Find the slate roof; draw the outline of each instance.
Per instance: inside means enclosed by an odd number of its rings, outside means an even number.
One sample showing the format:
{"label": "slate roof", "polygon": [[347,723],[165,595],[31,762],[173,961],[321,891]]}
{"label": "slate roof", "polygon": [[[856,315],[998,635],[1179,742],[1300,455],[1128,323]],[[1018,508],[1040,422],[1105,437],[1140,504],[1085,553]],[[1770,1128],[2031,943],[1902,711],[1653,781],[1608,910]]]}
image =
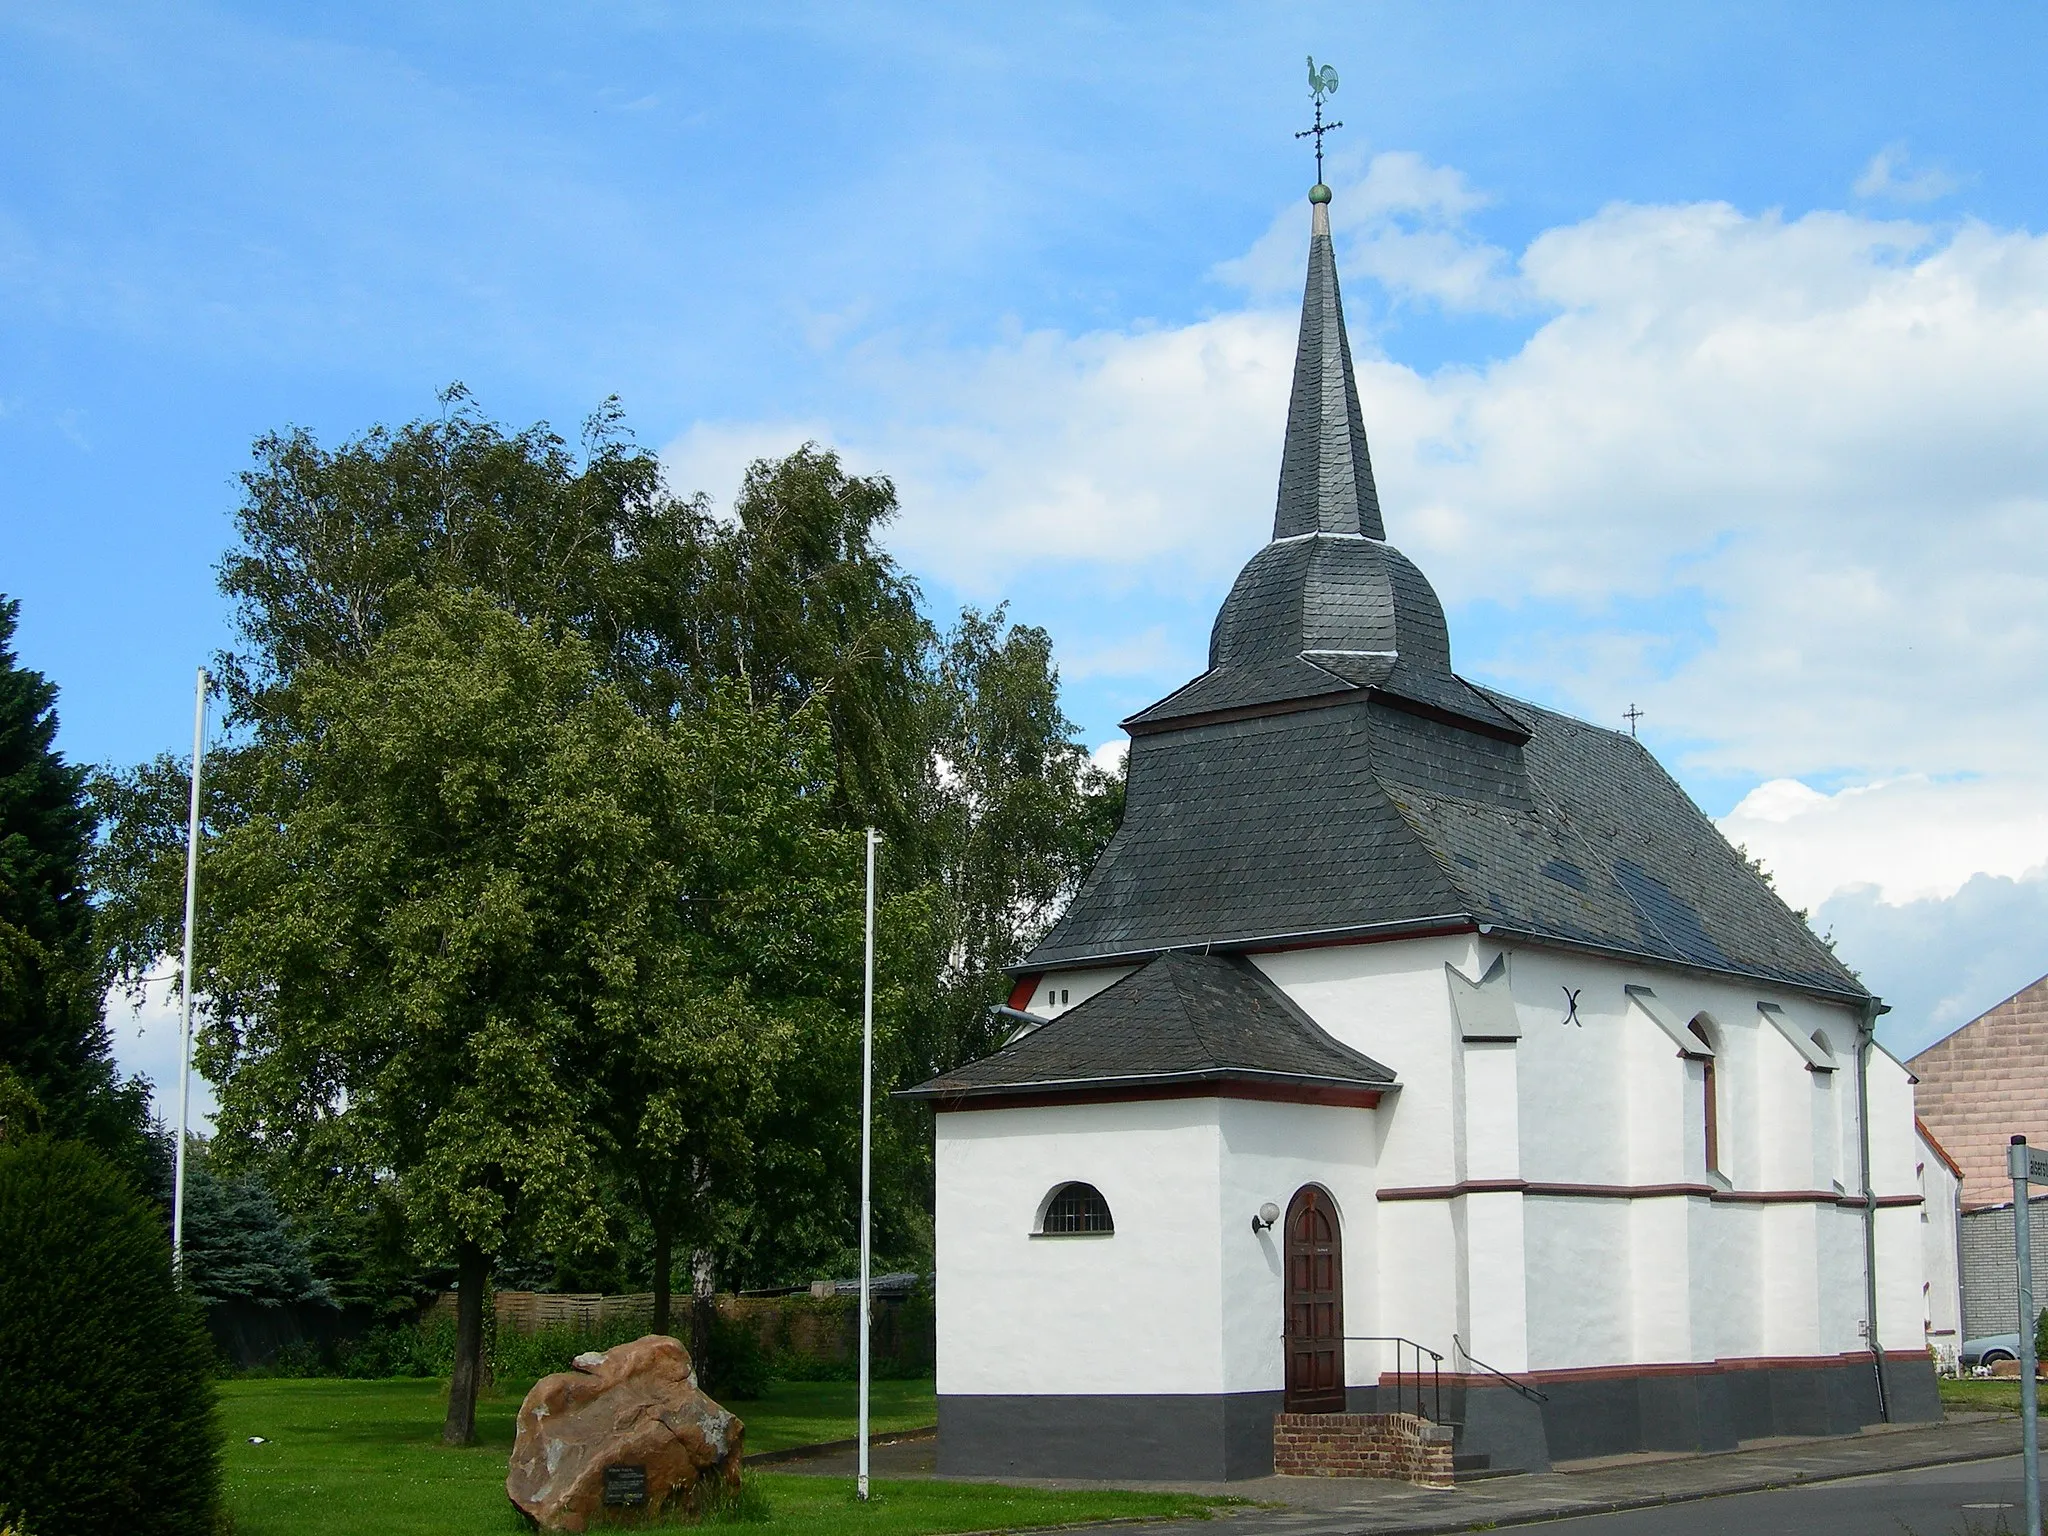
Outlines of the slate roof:
{"label": "slate roof", "polygon": [[1372,473],[1344,320],[1326,202],[1313,203],[1310,253],[1276,507],[1274,538],[1280,540],[1316,531],[1384,538],[1380,506]]}
{"label": "slate roof", "polygon": [[1068,909],[1017,970],[1034,971],[1185,946],[1228,946],[1484,923],[1532,938],[1699,966],[1849,997],[1866,996],[1859,983],[1748,866],[1639,742],[1502,695],[1484,696],[1528,732],[1519,742],[1416,713],[1396,697],[1364,691],[1322,706],[1134,736],[1124,823]]}
{"label": "slate roof", "polygon": [[1160,956],[989,1057],[906,1091],[905,1097],[946,1100],[1014,1093],[1218,1082],[1381,1089],[1397,1086],[1392,1071],[1329,1036],[1251,964],[1241,958],[1176,952]]}

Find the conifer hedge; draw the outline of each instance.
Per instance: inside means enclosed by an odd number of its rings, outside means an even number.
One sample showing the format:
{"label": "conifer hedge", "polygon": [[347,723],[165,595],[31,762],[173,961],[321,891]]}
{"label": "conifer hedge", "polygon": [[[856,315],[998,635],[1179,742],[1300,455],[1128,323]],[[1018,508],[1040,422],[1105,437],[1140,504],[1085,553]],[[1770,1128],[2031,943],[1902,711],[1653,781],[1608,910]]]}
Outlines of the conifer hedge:
{"label": "conifer hedge", "polygon": [[38,1536],[213,1536],[220,1494],[220,1447],[215,1415],[214,1358],[196,1304],[175,1285],[159,1214],[104,1157],[81,1143],[34,1139],[0,1144],[0,1404],[6,1404],[7,1430],[0,1437],[0,1502]]}

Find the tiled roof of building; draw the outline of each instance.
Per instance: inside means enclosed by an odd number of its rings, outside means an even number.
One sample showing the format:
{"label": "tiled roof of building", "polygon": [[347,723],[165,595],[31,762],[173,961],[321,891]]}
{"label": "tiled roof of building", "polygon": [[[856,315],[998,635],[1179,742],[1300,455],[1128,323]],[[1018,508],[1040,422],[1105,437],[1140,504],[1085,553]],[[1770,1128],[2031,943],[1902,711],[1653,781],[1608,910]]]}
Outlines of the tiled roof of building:
{"label": "tiled roof of building", "polygon": [[1276,505],[1274,539],[1283,540],[1315,532],[1385,539],[1348,344],[1326,202],[1313,204],[1309,260]]}
{"label": "tiled roof of building", "polygon": [[1392,1071],[1330,1037],[1250,963],[1240,958],[1175,952],[1162,955],[991,1056],[909,1090],[907,1096],[944,1100],[1031,1092],[1227,1081],[1379,1090],[1395,1086]]}
{"label": "tiled roof of building", "polygon": [[1383,696],[1361,695],[1325,707],[1230,720],[1133,738],[1124,824],[1061,919],[1018,968],[1026,971],[1202,944],[1256,948],[1259,943],[1392,929],[1485,923],[1531,937],[1711,968],[1850,997],[1865,996],[1860,984],[1748,865],[1638,741],[1501,695],[1487,696],[1528,730],[1526,742],[1509,741],[1416,713]]}
{"label": "tiled roof of building", "polygon": [[1972,1207],[2009,1203],[2013,1195],[2005,1158],[2012,1134],[2023,1134],[2035,1145],[2048,1145],[2048,976],[2043,977],[1909,1060],[1907,1065],[1916,1078],[1915,1101],[1919,1118],[1961,1169],[1964,1205]]}

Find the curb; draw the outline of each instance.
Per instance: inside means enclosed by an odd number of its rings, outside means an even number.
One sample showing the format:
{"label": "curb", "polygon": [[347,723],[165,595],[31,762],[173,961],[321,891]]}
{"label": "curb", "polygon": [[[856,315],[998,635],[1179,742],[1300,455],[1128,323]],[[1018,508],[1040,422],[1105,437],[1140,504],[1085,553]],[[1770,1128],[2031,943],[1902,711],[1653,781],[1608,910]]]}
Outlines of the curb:
{"label": "curb", "polygon": [[[742,1459],[742,1466],[766,1466],[820,1457],[844,1451],[857,1450],[860,1443],[857,1436],[844,1439],[746,1455]],[[935,1437],[938,1432],[937,1424],[899,1431],[873,1433],[868,1438],[869,1448]]]}
{"label": "curb", "polygon": [[1920,1457],[1883,1466],[1820,1472],[1787,1479],[1757,1479],[1694,1492],[1651,1494],[1588,1499],[1578,1503],[1518,1514],[1511,1511],[1468,1511],[1459,1518],[1370,1527],[1364,1536],[1436,1536],[1473,1531],[1476,1521],[1497,1529],[1696,1502],[1727,1496],[1743,1495],[1934,1467],[2002,1459],[2018,1453],[2012,1450],[1972,1451]]}

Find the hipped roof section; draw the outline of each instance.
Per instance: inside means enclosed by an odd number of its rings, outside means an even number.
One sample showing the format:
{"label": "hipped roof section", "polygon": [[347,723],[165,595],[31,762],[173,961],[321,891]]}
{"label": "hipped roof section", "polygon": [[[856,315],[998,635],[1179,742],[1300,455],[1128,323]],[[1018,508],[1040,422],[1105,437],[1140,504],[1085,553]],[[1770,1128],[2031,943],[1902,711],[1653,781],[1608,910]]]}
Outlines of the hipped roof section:
{"label": "hipped roof section", "polygon": [[1284,1087],[1386,1090],[1397,1085],[1390,1069],[1333,1039],[1253,965],[1241,958],[1176,952],[1164,954],[991,1056],[907,1090],[903,1096],[941,1101],[1098,1089],[1163,1087],[1207,1083],[1245,1083]]}

